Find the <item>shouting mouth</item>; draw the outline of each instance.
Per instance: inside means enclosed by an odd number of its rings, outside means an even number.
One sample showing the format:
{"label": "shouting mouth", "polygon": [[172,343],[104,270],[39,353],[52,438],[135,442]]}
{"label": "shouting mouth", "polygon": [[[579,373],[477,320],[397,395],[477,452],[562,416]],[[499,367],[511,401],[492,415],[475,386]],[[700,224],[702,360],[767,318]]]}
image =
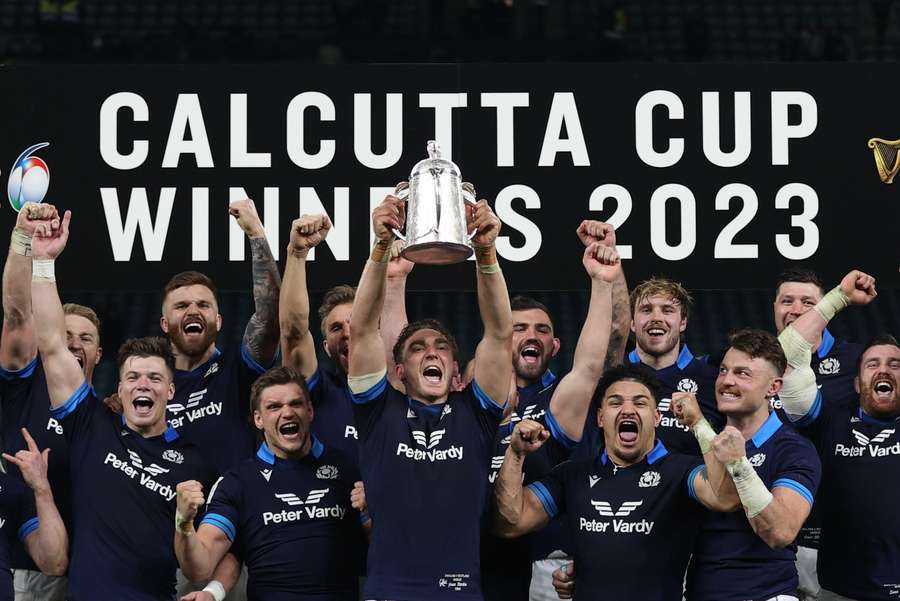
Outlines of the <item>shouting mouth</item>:
{"label": "shouting mouth", "polygon": [[624,418],[618,423],[617,430],[617,434],[620,444],[627,447],[635,445],[638,441],[640,429],[637,420],[630,418]]}
{"label": "shouting mouth", "polygon": [[535,365],[539,363],[541,356],[541,348],[536,344],[531,343],[524,346],[520,352],[520,356],[526,364]]}
{"label": "shouting mouth", "polygon": [[895,383],[889,378],[881,377],[876,379],[873,386],[873,394],[877,400],[887,402],[892,399],[895,389]]}
{"label": "shouting mouth", "polygon": [[422,374],[426,382],[433,385],[439,384],[442,380],[443,373],[440,367],[433,365],[429,365],[423,370]]}
{"label": "shouting mouth", "polygon": [[132,401],[136,416],[141,417],[149,417],[152,415],[154,404],[153,400],[147,396],[137,396]]}
{"label": "shouting mouth", "polygon": [[189,318],[182,324],[182,330],[186,337],[192,337],[201,336],[205,330],[205,324],[200,318]]}
{"label": "shouting mouth", "polygon": [[287,440],[297,440],[300,435],[300,424],[296,422],[290,422],[282,424],[279,428],[279,434]]}

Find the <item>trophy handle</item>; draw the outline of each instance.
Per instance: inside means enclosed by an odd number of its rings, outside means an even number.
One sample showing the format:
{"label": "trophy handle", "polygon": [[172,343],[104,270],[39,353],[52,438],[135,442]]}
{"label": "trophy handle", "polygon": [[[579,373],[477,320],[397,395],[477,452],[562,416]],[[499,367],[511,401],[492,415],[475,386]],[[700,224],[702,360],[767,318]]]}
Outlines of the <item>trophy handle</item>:
{"label": "trophy handle", "polygon": [[[404,201],[408,205],[409,183],[404,181],[399,183],[395,188],[394,195]],[[406,236],[397,229],[392,227],[391,230],[395,236],[404,242],[406,242]]]}
{"label": "trophy handle", "polygon": [[[477,205],[476,195],[474,185],[469,182],[462,182],[462,196],[465,204]],[[472,240],[477,232],[477,229],[467,236],[468,241]]]}

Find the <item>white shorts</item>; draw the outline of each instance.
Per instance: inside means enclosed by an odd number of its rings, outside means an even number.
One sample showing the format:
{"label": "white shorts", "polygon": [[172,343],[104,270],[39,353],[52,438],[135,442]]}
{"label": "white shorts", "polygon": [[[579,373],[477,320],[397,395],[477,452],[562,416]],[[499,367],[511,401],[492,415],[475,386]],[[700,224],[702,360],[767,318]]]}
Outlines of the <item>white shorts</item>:
{"label": "white shorts", "polygon": [[796,557],[796,567],[799,578],[799,587],[800,597],[805,601],[816,601],[819,597],[820,587],[817,576],[817,564],[818,550],[816,549],[798,546]]}
{"label": "white shorts", "polygon": [[67,587],[67,578],[63,576],[49,576],[37,571],[17,569],[13,571],[14,581],[15,601],[64,601]]}

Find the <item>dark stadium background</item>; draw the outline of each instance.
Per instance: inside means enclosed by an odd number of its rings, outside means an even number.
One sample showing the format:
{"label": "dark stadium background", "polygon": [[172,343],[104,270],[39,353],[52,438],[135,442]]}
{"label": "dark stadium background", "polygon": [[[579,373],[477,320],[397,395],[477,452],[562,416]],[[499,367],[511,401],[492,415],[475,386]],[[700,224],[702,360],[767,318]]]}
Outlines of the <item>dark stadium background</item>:
{"label": "dark stadium background", "polygon": [[[886,70],[892,70],[900,48],[900,11],[891,0],[620,0],[499,0],[0,0],[0,62],[10,65],[74,63],[267,63],[306,64],[428,62],[605,62],[854,61],[883,63]],[[115,384],[114,351],[126,337],[158,332],[160,293],[131,290],[63,290],[64,299],[96,308],[103,322],[102,340],[107,353],[94,378],[98,391],[109,392]],[[772,289],[719,290],[712,281],[708,289],[694,290],[695,304],[686,339],[695,354],[713,351],[722,345],[729,330],[743,325],[772,329]],[[473,292],[413,291],[407,296],[410,319],[433,315],[452,325],[467,358],[481,332]],[[879,283],[880,299],[864,310],[853,309],[840,316],[831,327],[836,335],[860,342],[880,331],[900,332],[900,291],[896,280]],[[555,365],[568,366],[586,309],[587,291],[539,290],[533,294],[552,309],[563,346]],[[248,270],[246,290],[221,290],[219,305],[226,322],[219,339],[223,345],[238,340],[252,309]],[[312,307],[317,307],[321,292],[312,293]],[[885,100],[885,111],[896,103]],[[319,332],[315,317],[310,327]]]}

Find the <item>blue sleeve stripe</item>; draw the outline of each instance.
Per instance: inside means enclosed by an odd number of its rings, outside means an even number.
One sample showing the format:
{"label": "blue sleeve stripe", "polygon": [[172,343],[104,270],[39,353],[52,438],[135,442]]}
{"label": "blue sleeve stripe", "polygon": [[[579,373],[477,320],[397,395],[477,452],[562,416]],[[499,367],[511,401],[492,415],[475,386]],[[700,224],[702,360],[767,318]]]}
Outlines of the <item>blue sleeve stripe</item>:
{"label": "blue sleeve stripe", "polygon": [[20,541],[24,542],[27,537],[33,532],[37,530],[39,526],[39,522],[37,517],[33,517],[22,524],[20,528],[18,529],[17,534]]}
{"label": "blue sleeve stripe", "polygon": [[[242,359],[248,367],[259,374],[265,372],[267,368],[258,363],[243,343],[241,343],[240,350]],[[274,364],[274,357],[273,359],[273,366]]]}
{"label": "blue sleeve stripe", "polygon": [[472,389],[482,408],[482,409],[490,411],[501,415],[506,404],[506,402],[499,404],[483,391],[476,381],[473,378],[472,383]]}
{"label": "blue sleeve stripe", "polygon": [[317,367],[314,373],[306,380],[307,386],[310,391],[314,390],[319,383],[321,379],[321,367]]}
{"label": "blue sleeve stripe", "polygon": [[772,488],[783,487],[793,490],[805,498],[810,505],[813,505],[814,499],[813,495],[807,487],[792,479],[784,478],[780,478],[773,483]]}
{"label": "blue sleeve stripe", "polygon": [[691,470],[688,476],[687,483],[688,490],[689,496],[695,500],[699,501],[694,484],[695,479],[700,472],[705,468],[705,464],[700,464]]}
{"label": "blue sleeve stripe", "polygon": [[383,394],[387,386],[387,378],[385,374],[376,384],[366,391],[359,393],[355,393],[351,392],[353,402],[359,404],[364,404],[370,402]]}
{"label": "blue sleeve stripe", "polygon": [[821,390],[817,390],[816,398],[806,415],[794,422],[795,426],[800,427],[804,427],[808,426],[817,419],[821,411],[823,402]]}
{"label": "blue sleeve stripe", "polygon": [[236,535],[236,528],[230,520],[221,514],[211,513],[207,513],[202,520],[200,524],[210,524],[217,527],[224,532],[231,542],[234,542]]}
{"label": "blue sleeve stripe", "polygon": [[72,394],[66,402],[55,408],[51,407],[50,414],[52,418],[61,419],[74,412],[91,391],[91,387],[87,381],[84,381]]}
{"label": "blue sleeve stripe", "polygon": [[38,364],[38,358],[36,355],[27,365],[17,370],[8,370],[0,367],[0,378],[7,380],[20,379],[26,379],[32,376]]}
{"label": "blue sleeve stripe", "polygon": [[371,516],[367,513],[369,512],[360,512],[359,515],[360,524],[363,525],[371,521]]}
{"label": "blue sleeve stripe", "polygon": [[535,482],[527,487],[534,492],[540,501],[545,511],[551,518],[555,518],[559,512],[555,501],[546,486],[540,482]]}
{"label": "blue sleeve stripe", "polygon": [[572,440],[561,427],[550,409],[545,415],[545,420],[553,437],[567,449],[572,449],[577,445],[578,441]]}

